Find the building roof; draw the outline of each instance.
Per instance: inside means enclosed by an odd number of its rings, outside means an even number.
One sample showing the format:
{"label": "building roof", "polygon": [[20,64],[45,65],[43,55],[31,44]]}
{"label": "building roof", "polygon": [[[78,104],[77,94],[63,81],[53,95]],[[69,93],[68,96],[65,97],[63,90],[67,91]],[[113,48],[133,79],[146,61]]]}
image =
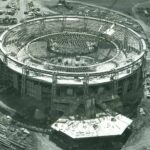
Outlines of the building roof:
{"label": "building roof", "polygon": [[[55,130],[59,131],[67,135],[72,138],[77,139],[81,138],[100,137],[113,136],[122,135],[126,128],[131,125],[132,121],[132,120],[120,114],[113,116],[104,114],[106,115],[102,117],[98,117],[94,119],[82,120],[78,120],[65,118],[61,118],[56,121],[51,127]],[[102,114],[97,114],[97,116],[100,116]]]}

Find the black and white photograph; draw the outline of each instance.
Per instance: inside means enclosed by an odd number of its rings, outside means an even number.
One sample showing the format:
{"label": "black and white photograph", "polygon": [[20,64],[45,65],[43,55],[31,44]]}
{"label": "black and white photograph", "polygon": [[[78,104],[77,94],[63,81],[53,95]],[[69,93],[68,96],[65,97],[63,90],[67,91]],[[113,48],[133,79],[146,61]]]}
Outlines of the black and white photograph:
{"label": "black and white photograph", "polygon": [[150,0],[0,0],[0,150],[150,150],[150,46]]}

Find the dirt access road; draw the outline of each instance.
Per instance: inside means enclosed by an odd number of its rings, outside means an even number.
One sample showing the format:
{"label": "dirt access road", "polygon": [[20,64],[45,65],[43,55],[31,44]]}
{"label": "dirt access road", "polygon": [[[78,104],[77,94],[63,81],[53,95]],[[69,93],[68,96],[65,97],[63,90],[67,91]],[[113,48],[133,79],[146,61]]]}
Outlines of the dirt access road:
{"label": "dirt access road", "polygon": [[57,145],[52,142],[48,140],[48,137],[46,137],[39,133],[35,133],[35,136],[37,140],[37,147],[38,149],[36,150],[63,150],[61,148],[57,147]]}

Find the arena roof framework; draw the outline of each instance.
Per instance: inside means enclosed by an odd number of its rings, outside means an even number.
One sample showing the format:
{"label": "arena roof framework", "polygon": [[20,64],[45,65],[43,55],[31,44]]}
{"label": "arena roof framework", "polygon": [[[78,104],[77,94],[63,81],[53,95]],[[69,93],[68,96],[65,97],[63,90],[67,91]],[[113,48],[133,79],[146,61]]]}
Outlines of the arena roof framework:
{"label": "arena roof framework", "polygon": [[[13,70],[19,73],[24,73],[24,69],[28,70],[28,75],[29,77],[48,82],[52,82],[52,76],[57,72],[58,84],[83,84],[84,77],[88,75],[89,77],[89,84],[96,84],[110,81],[113,75],[117,75],[117,79],[125,77],[133,73],[138,67],[142,65],[143,61],[145,58],[146,45],[144,39],[137,33],[131,29],[123,25],[109,21],[104,19],[87,16],[76,16],[70,15],[64,16],[54,16],[36,19],[22,23],[8,29],[1,37],[0,50],[1,48],[1,60],[9,67]],[[65,32],[74,34],[78,34],[82,32],[82,34],[86,35],[90,34],[96,37],[101,37],[113,43],[116,47],[117,52],[115,56],[111,59],[103,62],[90,65],[86,66],[77,66],[79,67],[71,66],[65,66],[54,64],[48,63],[48,70],[43,67],[46,64],[31,63],[30,61],[24,62],[29,57],[28,50],[29,45],[34,41],[53,34],[62,34]],[[73,77],[79,77],[77,78]]]}

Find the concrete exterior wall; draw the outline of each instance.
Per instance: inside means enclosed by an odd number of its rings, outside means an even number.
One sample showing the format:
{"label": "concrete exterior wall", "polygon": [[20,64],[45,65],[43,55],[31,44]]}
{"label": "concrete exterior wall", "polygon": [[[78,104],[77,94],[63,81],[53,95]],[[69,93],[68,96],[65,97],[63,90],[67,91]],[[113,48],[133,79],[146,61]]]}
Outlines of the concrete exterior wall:
{"label": "concrete exterior wall", "polygon": [[[138,105],[140,102],[143,95],[143,83],[144,79],[142,69],[142,65],[140,68],[131,75],[118,81],[118,86],[116,92],[114,96],[113,89],[113,83],[101,84],[93,86],[89,86],[88,92],[89,94],[88,95],[90,98],[95,97],[96,100],[102,102],[106,103],[111,107],[122,112],[123,113],[129,113],[129,111],[132,111],[131,108],[135,108],[134,106]],[[64,111],[74,104],[75,100],[76,102],[78,98],[83,100],[84,96],[84,86],[73,86],[61,85],[56,85],[56,97],[52,99],[52,85],[47,83],[43,83],[39,81],[34,81],[36,80],[26,78],[25,89],[25,95],[32,97],[36,100],[44,103],[49,105],[53,105],[54,110],[60,111],[61,113],[64,109]],[[0,64],[0,71],[3,73],[0,75],[1,81],[5,80],[5,83],[7,80],[12,81],[12,83],[10,82],[14,88],[19,92],[17,93],[21,93],[22,76],[13,71],[9,69],[1,63]],[[7,74],[12,74],[11,76]]]}

